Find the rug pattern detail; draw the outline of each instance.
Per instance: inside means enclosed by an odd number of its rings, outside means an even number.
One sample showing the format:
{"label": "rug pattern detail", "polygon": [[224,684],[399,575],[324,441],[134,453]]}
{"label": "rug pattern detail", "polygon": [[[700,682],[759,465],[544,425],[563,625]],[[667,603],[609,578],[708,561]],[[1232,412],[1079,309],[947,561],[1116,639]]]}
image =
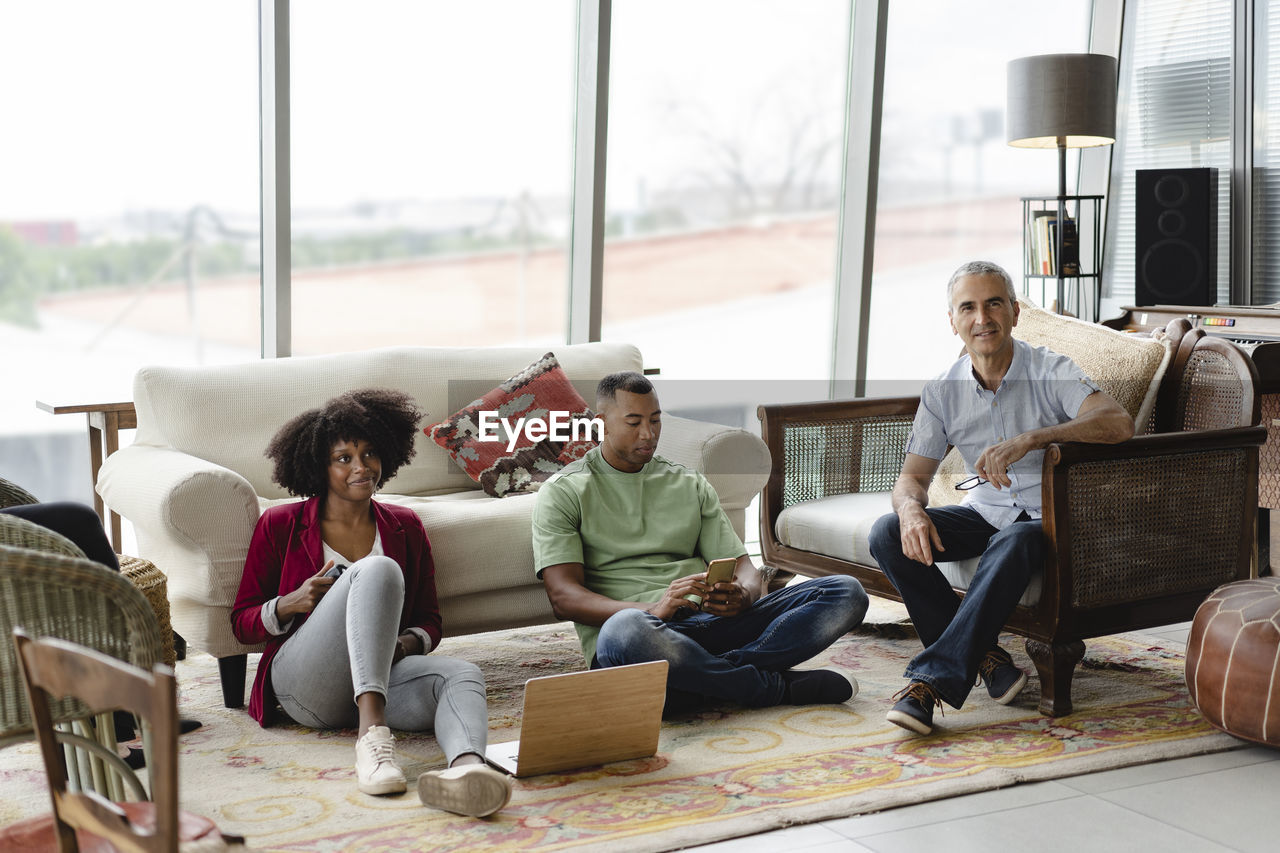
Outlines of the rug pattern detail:
{"label": "rug pattern detail", "polygon": [[[1182,679],[1182,651],[1115,636],[1092,641],[1075,680],[1075,714],[1055,719],[1040,716],[1035,678],[1012,706],[998,706],[977,689],[963,708],[935,718],[935,734],[916,738],[883,720],[893,692],[903,685],[901,673],[920,645],[908,632],[874,630],[850,634],[804,668],[831,666],[853,673],[862,687],[847,705],[748,709],[724,705],[664,722],[659,752],[652,758],[518,780],[511,805],[491,819],[477,820],[426,809],[418,803],[412,780],[405,795],[373,799],[355,791],[353,731],[317,732],[295,724],[261,730],[242,710],[222,709],[216,663],[203,654],[178,664],[182,713],[205,721],[204,728],[182,738],[180,762],[183,806],[212,816],[225,831],[245,834],[253,849],[282,851],[665,850],[776,828],[1035,780],[1235,747],[1241,743],[1209,726],[1190,705]],[[479,663],[489,684],[491,741],[517,738],[523,683],[527,678],[582,668],[576,638],[567,624],[445,640],[441,651]],[[9,748],[0,777],[0,819],[6,822],[49,809],[37,752],[32,744]],[[409,780],[444,763],[431,734],[397,733],[397,749]],[[1029,668],[1019,640],[1004,638],[1019,664]]]}

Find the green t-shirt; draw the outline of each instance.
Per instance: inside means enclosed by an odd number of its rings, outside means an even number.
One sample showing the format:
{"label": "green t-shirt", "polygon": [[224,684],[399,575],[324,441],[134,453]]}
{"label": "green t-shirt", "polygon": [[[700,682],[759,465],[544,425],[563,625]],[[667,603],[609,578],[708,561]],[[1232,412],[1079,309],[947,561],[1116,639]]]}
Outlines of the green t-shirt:
{"label": "green t-shirt", "polygon": [[[533,513],[533,546],[538,577],[549,566],[566,563],[580,563],[584,566],[585,586],[593,592],[621,601],[657,602],[674,579],[706,571],[706,563],[719,558],[738,558],[747,552],[720,505],[716,491],[701,474],[655,455],[638,473],[621,472],[605,462],[598,446],[541,487]],[[593,659],[599,627],[575,624],[586,661]]]}

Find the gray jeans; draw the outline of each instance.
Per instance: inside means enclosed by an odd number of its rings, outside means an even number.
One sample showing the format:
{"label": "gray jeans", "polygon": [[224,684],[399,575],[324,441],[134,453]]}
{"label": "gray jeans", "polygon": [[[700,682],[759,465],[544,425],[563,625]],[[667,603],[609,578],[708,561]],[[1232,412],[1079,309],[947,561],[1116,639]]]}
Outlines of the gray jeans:
{"label": "gray jeans", "polygon": [[271,665],[272,686],[283,709],[292,719],[306,726],[324,729],[354,727],[359,722],[355,696],[373,691],[386,697],[386,718],[390,727],[406,731],[433,731],[449,763],[462,753],[484,754],[487,737],[487,708],[484,679],[478,667],[469,662],[438,655],[410,655],[392,664],[404,594],[404,577],[398,564],[386,556],[371,556],[353,563],[332,586],[300,629],[282,645]]}

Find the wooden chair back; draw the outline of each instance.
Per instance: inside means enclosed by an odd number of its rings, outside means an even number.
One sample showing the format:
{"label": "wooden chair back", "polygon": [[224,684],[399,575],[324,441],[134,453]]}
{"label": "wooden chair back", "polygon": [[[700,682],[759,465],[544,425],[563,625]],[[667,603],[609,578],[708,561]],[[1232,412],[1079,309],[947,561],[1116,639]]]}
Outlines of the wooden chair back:
{"label": "wooden chair back", "polygon": [[[47,772],[58,851],[79,851],[75,832],[79,828],[107,840],[123,850],[169,851],[178,849],[177,740],[178,720],[175,678],[171,669],[158,663],[151,674],[83,646],[54,638],[33,639],[21,629],[14,629],[14,639],[31,707],[32,722]],[[151,726],[153,747],[149,757],[152,800],[154,804],[154,827],[134,826],[123,808],[92,791],[71,792],[50,709],[50,700],[73,696],[95,712],[118,708],[132,712]]]}
{"label": "wooden chair back", "polygon": [[1158,390],[1155,417],[1155,433],[1182,431],[1175,424],[1177,418],[1175,412],[1184,369],[1197,342],[1205,337],[1203,330],[1197,329],[1188,329],[1177,341],[1165,377]]}
{"label": "wooden chair back", "polygon": [[1241,427],[1259,423],[1261,418],[1261,400],[1257,368],[1246,353],[1227,339],[1207,335],[1200,329],[1192,329],[1181,337],[1157,397],[1156,432],[1174,432]]}
{"label": "wooden chair back", "polygon": [[1223,338],[1204,336],[1197,339],[1188,356],[1182,364],[1173,411],[1172,431],[1227,429],[1259,424],[1261,417],[1261,399],[1257,369],[1252,360],[1235,344]]}

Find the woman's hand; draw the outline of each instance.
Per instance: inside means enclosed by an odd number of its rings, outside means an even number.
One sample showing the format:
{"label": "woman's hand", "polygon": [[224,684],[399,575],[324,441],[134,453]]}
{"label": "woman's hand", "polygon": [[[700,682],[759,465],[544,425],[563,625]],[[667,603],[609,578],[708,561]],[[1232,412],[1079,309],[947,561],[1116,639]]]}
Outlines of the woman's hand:
{"label": "woman's hand", "polygon": [[287,624],[294,616],[313,611],[330,587],[336,582],[335,578],[325,577],[325,574],[335,563],[331,560],[326,562],[317,574],[309,578],[297,589],[280,597],[276,604],[277,618],[281,625]]}
{"label": "woman's hand", "polygon": [[408,655],[419,654],[423,653],[423,645],[421,640],[417,635],[410,632],[406,632],[398,635],[393,654],[393,664],[401,660]]}

